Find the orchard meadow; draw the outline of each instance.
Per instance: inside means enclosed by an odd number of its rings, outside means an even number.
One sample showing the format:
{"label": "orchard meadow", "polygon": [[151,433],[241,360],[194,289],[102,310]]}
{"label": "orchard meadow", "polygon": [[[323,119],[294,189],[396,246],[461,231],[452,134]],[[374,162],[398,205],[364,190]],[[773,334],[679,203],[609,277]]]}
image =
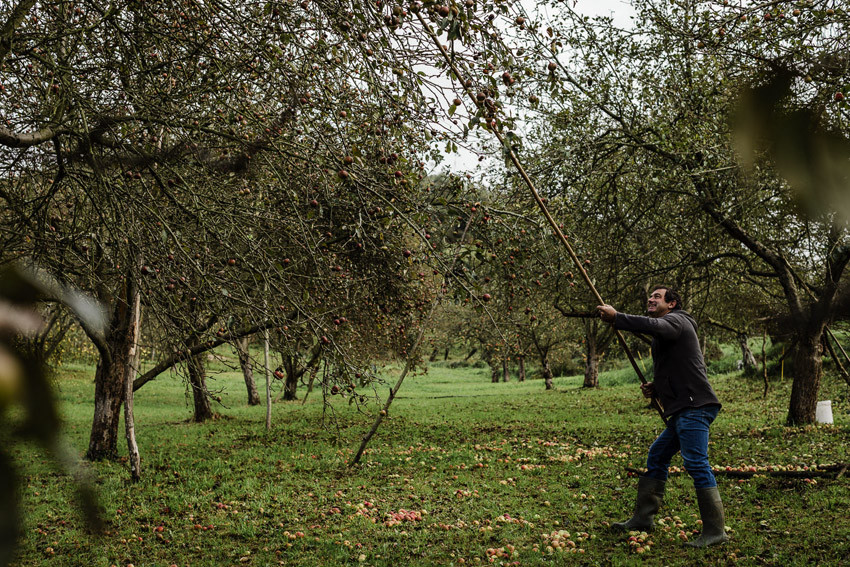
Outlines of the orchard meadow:
{"label": "orchard meadow", "polygon": [[[138,393],[136,416],[143,471],[141,482],[130,483],[125,459],[92,463],[107,524],[104,535],[88,535],[75,508],[72,485],[36,449],[17,447],[13,453],[23,480],[24,526],[15,566],[90,566],[355,565],[841,565],[850,552],[848,475],[818,475],[815,466],[849,462],[847,385],[831,375],[824,380],[823,397],[831,398],[835,424],[791,428],[782,426],[791,381],[771,375],[768,396],[763,399],[761,379],[726,371],[711,378],[725,407],[712,429],[711,457],[726,504],[730,543],[705,550],[691,550],[682,544],[700,529],[691,483],[677,459],[657,530],[650,534],[612,535],[606,526],[631,512],[636,481],[629,468],[640,469],[646,449],[663,424],[640,396],[630,368],[615,368],[601,374],[599,389],[581,388],[581,377],[556,377],[554,390],[544,390],[541,380],[492,384],[487,368],[440,361],[409,378],[358,466],[347,466],[380,405],[373,402],[356,412],[342,395],[324,397],[317,389],[304,400],[274,404],[272,430],[264,431],[264,406],[246,407],[241,373],[227,370],[235,356],[220,349],[220,360],[210,365],[223,373],[210,382],[222,398],[215,421],[191,424],[191,399],[180,380],[163,376]],[[83,453],[92,409],[93,367],[68,365],[55,378],[67,434],[78,451]],[[729,353],[716,367],[734,365]],[[399,372],[390,367],[384,376],[391,381]],[[799,471],[796,476],[777,476],[778,471]],[[734,476],[737,470],[757,474]]]}
{"label": "orchard meadow", "polygon": [[[850,287],[850,9],[835,0],[736,2],[709,0],[627,0],[634,18],[585,16],[587,0],[216,0],[12,0],[0,2],[0,566],[173,567],[299,565],[839,565],[850,557],[848,418]],[[655,532],[613,535],[608,526],[629,516],[646,450],[664,424],[639,394],[640,368],[651,369],[650,349],[634,335],[618,341],[595,307],[604,302],[625,313],[643,313],[656,283],[677,289],[694,321],[723,410],[713,426],[711,449],[732,541],[699,552],[684,546],[700,532],[695,491],[678,460]],[[818,423],[819,402],[830,399],[834,424]]]}

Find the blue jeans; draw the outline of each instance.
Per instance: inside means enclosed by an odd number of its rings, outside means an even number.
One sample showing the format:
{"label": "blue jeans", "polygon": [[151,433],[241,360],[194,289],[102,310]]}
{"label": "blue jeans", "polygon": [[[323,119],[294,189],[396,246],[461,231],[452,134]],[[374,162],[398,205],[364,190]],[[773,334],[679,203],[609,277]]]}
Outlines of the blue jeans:
{"label": "blue jeans", "polygon": [[671,460],[677,452],[681,452],[685,468],[692,478],[695,488],[708,488],[716,486],[716,481],[708,460],[708,449],[709,427],[718,414],[720,407],[715,405],[696,408],[687,408],[668,418],[667,427],[658,437],[649,449],[646,476],[659,480],[666,481]]}

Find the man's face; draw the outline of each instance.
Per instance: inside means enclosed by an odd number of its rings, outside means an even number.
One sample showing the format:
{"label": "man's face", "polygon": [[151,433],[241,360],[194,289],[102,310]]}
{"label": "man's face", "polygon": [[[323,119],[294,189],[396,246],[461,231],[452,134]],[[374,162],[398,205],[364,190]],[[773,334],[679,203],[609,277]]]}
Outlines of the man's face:
{"label": "man's face", "polygon": [[665,299],[666,290],[662,288],[653,291],[648,298],[647,307],[647,312],[650,317],[661,317],[669,313],[676,304],[675,300],[667,303]]}

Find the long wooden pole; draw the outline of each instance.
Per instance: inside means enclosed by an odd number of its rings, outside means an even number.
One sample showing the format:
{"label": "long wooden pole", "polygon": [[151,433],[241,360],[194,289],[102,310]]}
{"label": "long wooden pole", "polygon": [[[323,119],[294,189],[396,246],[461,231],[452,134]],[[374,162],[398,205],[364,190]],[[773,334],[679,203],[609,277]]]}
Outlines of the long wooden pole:
{"label": "long wooden pole", "polygon": [[[269,330],[268,325],[264,325],[263,335],[264,355],[265,391],[266,403],[265,428],[268,432],[271,428],[271,408],[272,404],[271,387],[271,375],[269,354],[270,344]],[[266,283],[264,288],[267,293],[268,290],[268,283]],[[267,313],[267,305],[264,304],[265,309]]]}
{"label": "long wooden pole", "polygon": [[[600,295],[566,237],[546,207],[535,186],[522,165],[512,147],[506,143],[504,137],[495,125],[495,120],[490,128],[499,141],[531,193],[536,203],[554,232],[566,249],[569,256],[599,304],[606,304]],[[446,50],[433,30],[418,11],[416,16],[435,44],[454,75],[460,81],[465,93],[477,108],[483,108],[483,102],[477,100],[470,83],[464,81],[461,74]],[[614,329],[618,341],[638,376],[641,383],[645,385],[647,381],[640,369],[620,330]],[[657,397],[652,397],[651,403],[666,424],[662,406]]]}
{"label": "long wooden pole", "polygon": [[[127,274],[126,283],[126,296],[129,313],[128,321],[129,325],[128,333],[129,353],[127,364],[124,373],[125,436],[128,446],[128,458],[132,482],[138,482],[141,477],[141,460],[135,432],[133,381],[139,367],[140,353],[139,345],[140,341],[141,295],[138,282],[134,280],[131,274]],[[142,256],[138,252],[135,264],[136,269],[135,273],[139,273],[143,261]]]}

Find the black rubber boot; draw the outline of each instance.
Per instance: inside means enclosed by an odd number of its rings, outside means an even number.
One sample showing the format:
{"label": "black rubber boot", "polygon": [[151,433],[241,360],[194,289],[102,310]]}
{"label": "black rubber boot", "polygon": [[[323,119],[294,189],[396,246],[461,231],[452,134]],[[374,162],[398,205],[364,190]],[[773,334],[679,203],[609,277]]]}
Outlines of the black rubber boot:
{"label": "black rubber boot", "polygon": [[629,520],[612,524],[611,529],[618,531],[651,531],[654,527],[653,518],[660,508],[662,503],[666,482],[641,475],[638,482],[637,497],[633,515]]}
{"label": "black rubber boot", "polygon": [[725,531],[725,522],[724,511],[718,487],[696,489],[698,505],[702,522],[702,532],[698,538],[691,542],[686,542],[686,546],[701,548],[726,542],[729,538]]}

